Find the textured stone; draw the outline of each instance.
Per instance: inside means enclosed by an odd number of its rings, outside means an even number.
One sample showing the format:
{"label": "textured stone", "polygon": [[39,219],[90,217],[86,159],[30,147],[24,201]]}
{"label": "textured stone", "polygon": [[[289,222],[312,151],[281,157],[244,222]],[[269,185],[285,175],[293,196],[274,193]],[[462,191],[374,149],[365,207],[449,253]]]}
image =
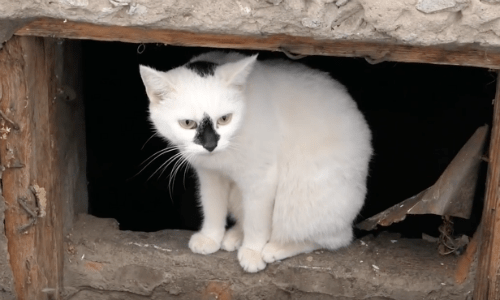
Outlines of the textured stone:
{"label": "textured stone", "polygon": [[349,0],[337,0],[335,4],[340,7],[341,6],[345,5]]}
{"label": "textured stone", "polygon": [[434,13],[442,11],[450,11],[455,12],[463,10],[469,6],[469,0],[419,0],[416,6],[417,9],[425,13]]}
{"label": "textured stone", "polygon": [[270,3],[274,5],[278,5],[284,0],[265,0],[269,3]]}
{"label": "textured stone", "polygon": [[253,0],[219,0],[205,1],[187,0],[183,1],[167,0],[63,0],[51,1],[29,0],[18,1],[8,0],[0,0],[0,39],[5,40],[13,30],[5,33],[6,21],[23,21],[35,18],[44,17],[106,25],[131,26],[148,26],[156,28],[230,34],[255,35],[285,34],[299,36],[309,36],[316,39],[345,40],[364,40],[400,43],[415,45],[448,44],[473,44],[485,46],[500,46],[500,6],[478,0],[352,0],[314,0],[269,0],[265,1]]}
{"label": "textured stone", "polygon": [[320,20],[308,18],[303,18],[301,22],[303,26],[310,28],[318,28],[322,26],[322,22]]}

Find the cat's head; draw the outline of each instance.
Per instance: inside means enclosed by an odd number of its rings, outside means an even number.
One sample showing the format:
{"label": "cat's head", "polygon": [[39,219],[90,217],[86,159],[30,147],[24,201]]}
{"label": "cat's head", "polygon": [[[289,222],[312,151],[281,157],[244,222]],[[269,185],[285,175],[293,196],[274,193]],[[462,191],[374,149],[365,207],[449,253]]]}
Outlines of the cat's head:
{"label": "cat's head", "polygon": [[185,65],[166,72],[161,72],[145,66],[140,65],[140,73],[150,101],[150,118],[156,129],[161,135],[180,148],[183,153],[195,155],[221,151],[229,146],[232,139],[240,127],[245,111],[245,100],[243,95],[246,85],[246,81],[256,61],[256,56],[244,57],[236,61],[220,65],[211,61],[195,60]]}

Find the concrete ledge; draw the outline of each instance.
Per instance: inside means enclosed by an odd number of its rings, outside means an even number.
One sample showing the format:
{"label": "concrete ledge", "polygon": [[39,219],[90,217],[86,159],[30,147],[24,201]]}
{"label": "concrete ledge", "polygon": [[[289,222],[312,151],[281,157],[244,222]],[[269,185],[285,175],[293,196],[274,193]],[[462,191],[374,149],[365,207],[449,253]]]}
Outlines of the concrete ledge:
{"label": "concrete ledge", "polygon": [[187,1],[105,0],[58,0],[50,1],[28,0],[20,1],[0,0],[0,21],[5,20],[17,21],[38,18],[51,18],[104,25],[133,26],[142,26],[152,28],[190,31],[200,33],[215,33],[245,35],[285,34],[295,36],[307,36],[320,39],[343,40],[359,40],[383,42],[405,43],[409,45],[465,44],[477,44],[487,47],[500,45],[500,6],[495,1],[463,0],[434,1],[430,0],[407,1],[403,0],[320,0],[315,1],[297,0],[239,0]]}
{"label": "concrete ledge", "polygon": [[357,240],[349,247],[335,252],[317,251],[268,265],[264,271],[256,274],[244,273],[236,260],[236,254],[223,251],[207,256],[193,254],[186,246],[192,232],[169,230],[151,233],[119,231],[116,221],[109,219],[100,219],[87,215],[79,215],[72,232],[67,237],[65,248],[65,299],[77,300],[88,299],[248,299],[463,299],[471,293],[473,285],[470,279],[461,285],[455,284],[454,279],[457,257],[453,256],[440,257],[433,244],[420,240],[400,239],[394,236],[384,235]]}

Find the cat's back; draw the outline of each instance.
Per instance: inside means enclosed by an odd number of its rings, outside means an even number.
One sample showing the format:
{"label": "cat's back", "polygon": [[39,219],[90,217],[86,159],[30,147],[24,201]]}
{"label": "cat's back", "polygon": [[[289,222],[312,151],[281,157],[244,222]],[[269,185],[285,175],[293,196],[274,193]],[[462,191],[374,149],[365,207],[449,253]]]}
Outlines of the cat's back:
{"label": "cat's back", "polygon": [[[256,66],[249,79],[250,87],[250,97],[264,99],[272,105],[277,113],[281,129],[296,136],[302,133],[309,136],[312,131],[320,139],[333,135],[345,137],[349,140],[369,140],[370,133],[367,125],[356,103],[343,85],[331,77],[328,73],[313,69],[300,63],[281,60],[260,61]],[[356,131],[360,134],[351,134]]]}
{"label": "cat's back", "polygon": [[269,99],[278,105],[286,107],[297,106],[301,107],[307,106],[312,110],[317,109],[323,111],[326,109],[337,111],[347,109],[357,109],[357,106],[350,96],[345,87],[340,83],[332,78],[328,73],[311,68],[302,63],[279,60],[271,60],[259,61],[249,79],[249,82],[266,94]]}

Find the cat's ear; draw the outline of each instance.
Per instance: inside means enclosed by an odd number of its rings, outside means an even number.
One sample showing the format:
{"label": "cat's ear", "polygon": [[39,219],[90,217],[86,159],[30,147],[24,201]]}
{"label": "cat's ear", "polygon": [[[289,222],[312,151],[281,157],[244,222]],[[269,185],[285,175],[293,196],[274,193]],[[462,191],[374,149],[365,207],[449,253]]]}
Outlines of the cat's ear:
{"label": "cat's ear", "polygon": [[238,86],[243,86],[245,83],[248,76],[252,70],[254,66],[257,59],[258,54],[245,58],[236,62],[230,63],[225,64],[216,69],[216,71],[221,78],[229,85]]}
{"label": "cat's ear", "polygon": [[151,102],[156,104],[160,102],[170,93],[174,91],[173,85],[171,83],[164,72],[157,71],[152,68],[141,65],[139,67],[141,77],[146,88],[146,92]]}

